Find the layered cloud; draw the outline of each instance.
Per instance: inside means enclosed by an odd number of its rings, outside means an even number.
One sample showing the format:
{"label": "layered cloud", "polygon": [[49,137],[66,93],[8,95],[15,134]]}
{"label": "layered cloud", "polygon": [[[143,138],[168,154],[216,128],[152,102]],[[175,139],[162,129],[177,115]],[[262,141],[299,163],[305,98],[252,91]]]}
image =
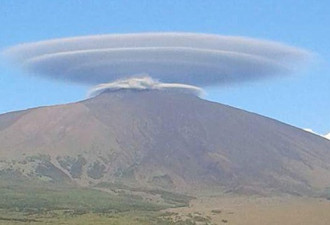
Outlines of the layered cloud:
{"label": "layered cloud", "polygon": [[88,94],[88,97],[93,97],[102,93],[106,91],[111,91],[111,92],[124,89],[141,90],[166,90],[177,91],[194,95],[201,96],[203,93],[202,89],[195,86],[183,84],[171,83],[162,83],[154,80],[147,76],[139,77],[131,78],[123,80],[119,80],[109,83],[100,84],[91,88]]}
{"label": "layered cloud", "polygon": [[[310,55],[307,51],[278,43],[241,37],[185,33],[143,33],[139,34],[104,35],[69,38],[38,42],[19,45],[8,49],[3,53],[27,71],[47,77],[79,83],[95,85],[135,77],[135,74],[147,74],[152,78],[160,81],[156,86],[161,82],[187,84],[202,87],[207,86],[220,85],[225,83],[238,82],[277,75],[291,73],[305,61]],[[119,85],[119,83],[107,84],[108,87]]]}

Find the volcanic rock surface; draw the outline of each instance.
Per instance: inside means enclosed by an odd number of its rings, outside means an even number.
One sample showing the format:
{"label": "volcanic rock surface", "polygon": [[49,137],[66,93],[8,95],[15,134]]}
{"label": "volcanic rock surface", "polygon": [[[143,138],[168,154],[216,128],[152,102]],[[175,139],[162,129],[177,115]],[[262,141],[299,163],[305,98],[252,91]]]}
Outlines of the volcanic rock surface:
{"label": "volcanic rock surface", "polygon": [[32,109],[4,114],[0,116],[0,174],[9,173],[30,179],[38,178],[54,182],[71,182],[81,185],[88,186],[103,183],[114,183],[137,188],[160,189],[185,193],[205,194],[231,192],[247,194],[278,194],[285,193],[299,195],[311,195],[321,192],[330,186],[330,141],[326,139],[275,120],[228,106],[203,100],[195,96],[175,92],[154,90],[146,91],[123,90],[114,92],[106,92],[95,97],[80,102]]}

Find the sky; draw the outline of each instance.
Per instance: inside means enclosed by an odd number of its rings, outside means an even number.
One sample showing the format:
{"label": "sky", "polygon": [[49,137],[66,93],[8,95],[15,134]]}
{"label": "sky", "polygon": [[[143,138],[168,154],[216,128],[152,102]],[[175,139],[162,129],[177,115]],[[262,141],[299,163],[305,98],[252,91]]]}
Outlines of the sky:
{"label": "sky", "polygon": [[[0,49],[23,43],[57,38],[88,35],[146,32],[191,32],[241,36],[276,41],[308,50],[315,54],[315,58],[307,68],[289,76],[285,76],[269,79],[211,88],[206,89],[206,99],[229,105],[270,117],[301,128],[309,128],[319,133],[324,134],[330,132],[330,93],[329,89],[330,79],[329,61],[330,57],[330,32],[328,28],[330,20],[330,2],[325,0],[315,1],[280,1],[216,1],[204,0],[158,1],[154,0],[144,1],[123,0],[119,1],[74,1],[62,0],[52,1],[34,0],[30,1],[16,0],[2,0],[0,6]],[[1,59],[0,64],[0,113],[47,105],[59,104],[77,101],[85,98],[89,87],[40,78],[9,65],[5,60]]]}

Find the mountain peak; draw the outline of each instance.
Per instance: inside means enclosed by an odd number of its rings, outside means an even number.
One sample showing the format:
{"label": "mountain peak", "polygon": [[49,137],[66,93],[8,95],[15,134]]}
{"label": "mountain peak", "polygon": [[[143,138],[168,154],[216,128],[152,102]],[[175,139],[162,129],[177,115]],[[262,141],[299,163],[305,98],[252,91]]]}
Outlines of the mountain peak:
{"label": "mountain peak", "polygon": [[[95,97],[80,102],[65,105],[32,109],[23,113],[12,113],[4,117],[0,117],[0,124],[6,124],[1,128],[0,137],[1,146],[0,155],[5,163],[0,165],[2,169],[9,169],[4,165],[9,165],[24,176],[36,175],[57,180],[59,175],[64,180],[70,180],[82,185],[106,182],[114,182],[146,188],[160,188],[174,191],[195,193],[203,190],[208,193],[221,192],[260,193],[265,194],[276,193],[311,194],[330,186],[330,142],[322,138],[299,129],[268,118],[217,103],[210,102],[189,94],[167,90],[119,90],[117,91],[106,91]],[[29,166],[25,166],[23,171],[20,163],[12,164],[13,159],[20,162],[28,161]],[[42,160],[27,161],[36,156],[42,156]],[[39,172],[40,163],[48,169]]]}

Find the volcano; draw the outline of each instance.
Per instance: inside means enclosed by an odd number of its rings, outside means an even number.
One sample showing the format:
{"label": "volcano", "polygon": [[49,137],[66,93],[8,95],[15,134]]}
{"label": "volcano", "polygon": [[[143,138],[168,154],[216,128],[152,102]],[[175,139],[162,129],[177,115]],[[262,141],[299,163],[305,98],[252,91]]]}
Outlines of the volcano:
{"label": "volcano", "polygon": [[7,113],[0,116],[0,175],[10,173],[28,179],[40,179],[58,183],[72,183],[85,187],[108,183],[137,188],[159,189],[183,193],[196,194],[225,193],[258,194],[268,195],[273,194],[311,195],[321,192],[330,186],[330,141],[321,137],[297,128],[269,118],[225,105],[204,100],[192,95],[172,91],[152,90],[135,91],[130,89],[111,92],[105,92],[95,97],[75,103],[30,109],[22,111]]}

